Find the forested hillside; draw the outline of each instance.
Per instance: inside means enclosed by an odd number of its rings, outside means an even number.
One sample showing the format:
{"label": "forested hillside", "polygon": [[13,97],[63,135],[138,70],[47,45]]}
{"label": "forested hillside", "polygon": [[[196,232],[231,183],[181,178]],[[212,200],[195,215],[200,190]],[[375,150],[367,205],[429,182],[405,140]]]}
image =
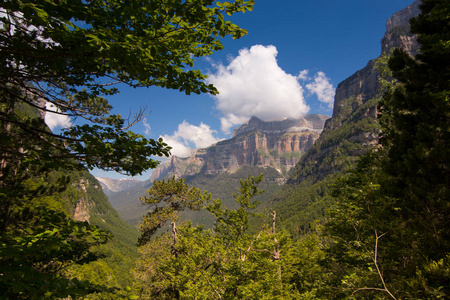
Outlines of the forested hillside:
{"label": "forested hillside", "polygon": [[[264,173],[264,177],[260,186],[265,192],[257,198],[263,203],[267,202],[276,191],[281,188],[281,183],[285,180],[278,171],[272,168],[266,168],[251,166],[245,166],[240,168],[236,172],[211,175],[201,174],[186,177],[186,182],[190,185],[210,192],[213,198],[219,198],[223,200],[225,206],[232,208],[236,206],[232,194],[236,192],[239,187],[240,178],[244,178],[250,174],[257,175]],[[142,220],[142,216],[152,208],[144,205],[138,198],[145,196],[152,185],[147,183],[138,188],[134,188],[115,193],[109,196],[109,200],[123,219],[131,225],[136,226]],[[212,216],[204,211],[185,211],[182,215],[182,220],[190,220],[195,224],[205,224],[208,228],[212,226],[213,220]]]}

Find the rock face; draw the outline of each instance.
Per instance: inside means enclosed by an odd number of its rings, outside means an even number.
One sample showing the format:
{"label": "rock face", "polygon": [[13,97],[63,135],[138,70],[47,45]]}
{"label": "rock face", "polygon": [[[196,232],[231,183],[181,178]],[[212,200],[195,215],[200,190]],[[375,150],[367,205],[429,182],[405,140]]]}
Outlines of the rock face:
{"label": "rock face", "polygon": [[[333,117],[340,114],[343,101],[351,97],[356,97],[355,109],[369,99],[377,97],[379,92],[379,86],[377,80],[378,74],[374,67],[376,59],[370,61],[365,68],[360,70],[339,84],[336,91],[334,108],[333,113]],[[392,48],[401,48],[407,51],[410,55],[415,56],[419,50],[419,45],[417,42],[416,36],[410,33],[409,20],[420,13],[420,0],[417,0],[411,5],[393,15],[386,23],[386,32],[381,42],[382,48],[382,54],[389,53]]]}
{"label": "rock face", "polygon": [[396,13],[390,18],[386,21],[386,33],[381,42],[382,46],[382,53],[388,53],[390,49],[396,47],[401,48],[408,52],[410,55],[415,56],[419,51],[419,45],[417,42],[416,36],[411,34],[409,31],[409,20],[416,16],[420,13],[420,5],[421,1],[417,0],[411,5],[400,11]]}
{"label": "rock face", "polygon": [[[416,36],[410,33],[410,29],[409,20],[419,14],[420,10],[419,6],[421,1],[417,0],[413,3],[395,14],[386,22],[386,32],[381,41],[382,49],[381,54],[389,53],[393,48],[400,48],[406,50],[410,55],[415,56],[418,52],[420,47],[417,41]],[[376,59],[369,61],[366,67],[360,70],[339,84],[336,91],[334,110],[333,117],[339,114],[341,105],[344,100],[353,97],[357,98],[357,105],[360,105],[367,100],[379,96],[379,87],[377,81],[378,73],[374,68]]]}
{"label": "rock face", "polygon": [[[378,82],[378,73],[374,68],[376,59],[369,61],[366,67],[358,71],[338,85],[336,92],[332,119],[328,120],[321,136],[310,150],[293,170],[288,181],[289,184],[299,184],[307,179],[311,182],[317,182],[334,173],[341,172],[351,168],[359,155],[377,146],[380,129],[379,125],[376,121],[378,113],[377,106],[381,94]],[[410,33],[409,20],[420,13],[420,0],[417,0],[411,5],[393,15],[386,23],[386,32],[381,42],[382,46],[382,53],[389,53],[392,48],[402,48],[412,55],[418,54],[419,46],[415,36]]]}
{"label": "rock face", "polygon": [[204,149],[198,149],[194,154],[187,158],[182,158],[174,156],[168,161],[153,171],[150,181],[156,180],[172,176],[183,177],[200,173],[208,174],[217,174],[225,172],[234,172],[240,167],[246,165],[265,167],[271,167],[284,174],[296,165],[301,156],[311,147],[322,131],[326,121],[330,117],[323,115],[308,115],[298,119],[288,119],[281,121],[265,122],[257,118],[253,117],[245,124],[234,130],[231,139],[222,141]]}

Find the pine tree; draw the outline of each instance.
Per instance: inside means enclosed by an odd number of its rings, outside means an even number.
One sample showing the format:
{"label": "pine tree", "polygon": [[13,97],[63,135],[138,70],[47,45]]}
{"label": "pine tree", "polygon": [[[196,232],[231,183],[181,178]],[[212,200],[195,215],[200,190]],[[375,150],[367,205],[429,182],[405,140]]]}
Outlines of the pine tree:
{"label": "pine tree", "polygon": [[388,64],[394,80],[380,104],[382,133],[380,141],[381,148],[363,158],[356,169],[338,182],[335,189],[336,205],[332,210],[330,220],[326,227],[329,234],[335,242],[330,249],[330,261],[339,262],[334,267],[335,285],[340,287],[344,295],[358,297],[433,299],[449,297],[450,293],[450,191],[449,187],[450,89],[450,2],[443,0],[423,0],[421,15],[411,21],[411,31],[416,34],[421,45],[420,52],[414,59],[399,48],[395,50]]}

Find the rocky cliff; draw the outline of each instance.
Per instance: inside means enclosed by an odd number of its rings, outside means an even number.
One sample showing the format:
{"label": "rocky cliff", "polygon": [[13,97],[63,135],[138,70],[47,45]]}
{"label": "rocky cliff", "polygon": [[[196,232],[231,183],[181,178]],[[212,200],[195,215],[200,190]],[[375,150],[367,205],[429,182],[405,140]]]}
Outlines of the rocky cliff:
{"label": "rocky cliff", "polygon": [[[286,185],[274,195],[264,208],[277,211],[277,216],[280,220],[279,225],[288,229],[291,233],[300,235],[310,230],[313,223],[324,218],[326,209],[336,200],[330,194],[330,188],[337,178],[353,167],[361,155],[377,147],[380,130],[380,126],[377,120],[378,112],[378,104],[381,98],[381,94],[378,84],[378,75],[374,67],[376,59],[369,62],[366,67],[360,70],[339,84],[337,88],[332,119],[328,119],[320,137],[298,163],[290,172]],[[409,19],[419,14],[419,1],[415,1],[412,5],[396,13],[387,21],[385,34],[381,43],[383,52],[388,53],[394,47],[403,48],[411,54],[417,53],[419,47],[414,36],[409,31]]]}
{"label": "rocky cliff", "polygon": [[280,121],[265,122],[253,116],[247,123],[234,130],[231,139],[222,141],[204,149],[198,149],[194,154],[187,158],[172,156],[170,160],[154,170],[150,179],[152,181],[170,176],[183,177],[201,173],[209,175],[235,171],[239,168],[246,165],[262,167],[271,167],[284,174],[296,165],[301,156],[311,147],[322,131],[325,123],[329,117],[324,115],[308,115],[298,119],[288,119]]}
{"label": "rocky cliff", "polygon": [[[357,157],[376,146],[378,142],[379,126],[376,121],[377,117],[377,106],[381,94],[378,82],[378,72],[374,67],[377,59],[369,61],[366,67],[356,72],[338,85],[336,92],[332,118],[326,124],[322,134],[316,143],[293,170],[287,183],[298,184],[307,179],[312,182],[318,182],[327,176],[336,172],[344,171],[352,166]],[[386,32],[381,42],[382,54],[390,52],[392,48],[402,48],[413,56],[420,50],[415,36],[410,33],[409,20],[420,13],[420,0],[417,0],[411,5],[393,15],[386,23]]]}
{"label": "rocky cliff", "polygon": [[386,21],[386,32],[381,42],[382,49],[382,53],[389,53],[390,49],[395,48],[401,48],[408,52],[410,55],[415,56],[419,51],[419,45],[417,42],[416,36],[410,33],[409,20],[412,18],[417,16],[420,12],[420,0],[419,0],[402,10],[396,13],[390,18]]}
{"label": "rocky cliff", "polygon": [[[336,91],[334,108],[333,113],[333,117],[340,115],[344,100],[354,96],[356,100],[353,105],[354,111],[366,101],[379,96],[378,74],[374,67],[376,59],[369,61],[366,67],[356,72],[351,76],[343,81],[339,84]],[[394,14],[386,23],[386,32],[381,41],[381,54],[388,53],[394,48],[401,48],[408,52],[410,55],[414,56],[419,52],[419,47],[415,35],[410,33],[409,20],[420,13],[420,0],[418,0],[404,9]]]}

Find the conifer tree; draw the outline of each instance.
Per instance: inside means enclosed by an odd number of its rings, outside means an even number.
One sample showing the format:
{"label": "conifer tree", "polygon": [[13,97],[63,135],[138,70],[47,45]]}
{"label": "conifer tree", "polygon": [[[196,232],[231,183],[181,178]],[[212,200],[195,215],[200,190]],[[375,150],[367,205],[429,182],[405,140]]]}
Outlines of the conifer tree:
{"label": "conifer tree", "polygon": [[421,14],[411,21],[411,31],[416,34],[421,45],[420,53],[414,58],[397,48],[388,62],[394,81],[380,103],[382,134],[380,141],[381,148],[363,157],[355,170],[337,182],[335,190],[336,203],[331,212],[330,221],[326,224],[327,232],[336,240],[330,249],[330,258],[339,264],[334,265],[335,285],[340,288],[342,295],[388,299],[410,298],[433,299],[450,297],[450,225],[448,216],[450,212],[449,170],[448,165],[449,152],[450,96],[450,28],[450,2],[442,0],[424,0],[421,6]]}

